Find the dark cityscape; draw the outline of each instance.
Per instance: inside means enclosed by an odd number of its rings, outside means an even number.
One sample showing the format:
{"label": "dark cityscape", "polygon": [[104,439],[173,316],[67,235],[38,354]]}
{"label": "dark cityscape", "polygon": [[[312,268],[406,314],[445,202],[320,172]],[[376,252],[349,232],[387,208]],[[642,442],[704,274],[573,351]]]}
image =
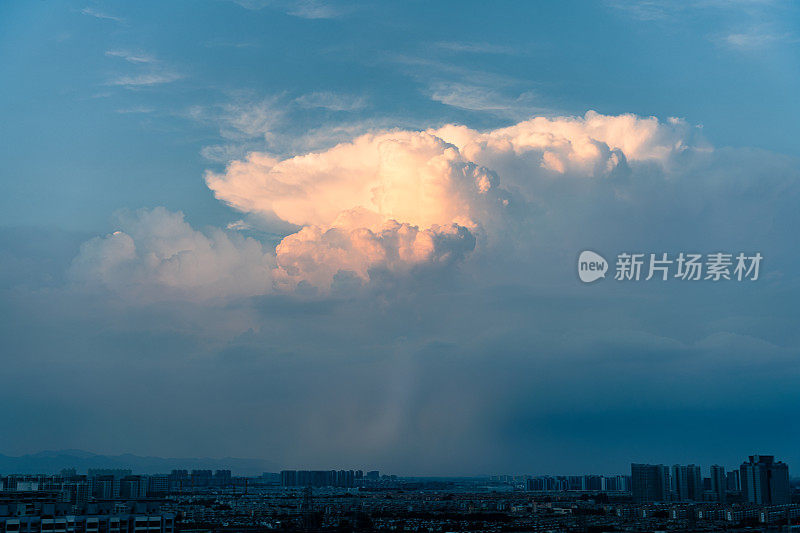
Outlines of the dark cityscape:
{"label": "dark cityscape", "polygon": [[505,475],[441,478],[399,476],[372,470],[285,470],[253,476],[239,476],[226,469],[175,469],[163,474],[137,474],[128,469],[91,468],[85,474],[66,467],[57,474],[11,474],[0,477],[0,530],[4,533],[134,533],[310,531],[402,531],[425,532],[468,531],[615,532],[678,531],[788,531],[800,527],[800,480],[790,478],[788,466],[769,455],[752,455],[737,467],[632,463],[630,473],[614,475]]}

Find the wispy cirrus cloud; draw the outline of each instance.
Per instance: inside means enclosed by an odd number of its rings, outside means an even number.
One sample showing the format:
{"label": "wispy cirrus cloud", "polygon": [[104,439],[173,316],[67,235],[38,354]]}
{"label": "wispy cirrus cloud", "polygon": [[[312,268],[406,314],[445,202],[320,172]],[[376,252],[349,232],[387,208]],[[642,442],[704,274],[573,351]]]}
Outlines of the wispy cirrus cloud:
{"label": "wispy cirrus cloud", "polygon": [[243,141],[259,138],[263,139],[270,137],[275,129],[284,119],[286,111],[279,103],[279,96],[272,96],[262,98],[238,97],[227,103],[207,106],[192,106],[185,113],[186,118],[199,122],[218,126],[221,137],[231,141]]}
{"label": "wispy cirrus cloud", "polygon": [[345,14],[346,10],[342,4],[321,0],[231,0],[236,4],[246,9],[253,10],[258,10],[266,8],[271,8],[280,10],[291,16],[308,19],[328,19],[337,18]]}
{"label": "wispy cirrus cloud", "polygon": [[342,15],[343,11],[339,7],[335,7],[332,3],[315,0],[301,0],[295,2],[287,11],[288,15],[309,19],[325,19],[336,18]]}
{"label": "wispy cirrus cloud", "polygon": [[[182,117],[202,124],[216,127],[223,142],[206,146],[201,149],[201,154],[206,160],[222,163],[245,158],[249,152],[256,150],[266,150],[274,154],[290,154],[328,148],[333,145],[375,129],[383,129],[399,124],[410,126],[409,122],[399,118],[365,119],[359,113],[369,106],[368,96],[326,91],[319,91],[296,96],[283,93],[260,97],[249,93],[234,94],[229,101],[217,104],[192,106],[181,113]],[[353,115],[353,120],[331,124],[328,120],[330,110],[345,118],[349,112]],[[296,119],[300,114],[309,126],[299,131],[296,127]]]}
{"label": "wispy cirrus cloud", "polygon": [[237,41],[218,39],[213,39],[204,43],[205,48],[230,48],[237,49],[254,48],[259,46],[257,42],[253,41]]}
{"label": "wispy cirrus cloud", "polygon": [[106,56],[120,58],[131,63],[142,64],[155,63],[156,59],[152,56],[144,53],[127,51],[125,50],[108,50],[105,54]]}
{"label": "wispy cirrus cloud", "polygon": [[627,15],[638,20],[645,21],[650,21],[663,20],[672,16],[673,10],[680,7],[680,5],[662,0],[643,0],[639,1],[625,0],[608,0],[606,5]]}
{"label": "wispy cirrus cloud", "polygon": [[123,22],[124,19],[90,7],[85,7],[80,12],[84,14],[98,19],[115,21],[116,22]]}
{"label": "wispy cirrus cloud", "polygon": [[325,91],[323,92],[316,92],[303,95],[294,100],[301,107],[308,108],[322,108],[334,111],[355,111],[366,107],[366,98],[362,96],[356,96]]}
{"label": "wispy cirrus cloud", "polygon": [[533,82],[485,70],[471,68],[450,60],[404,55],[387,56],[386,60],[396,63],[400,71],[424,84],[423,92],[431,99],[449,106],[472,111],[485,112],[507,118],[520,119],[533,114],[551,114],[556,111],[542,102],[531,89]]}
{"label": "wispy cirrus cloud", "polygon": [[710,18],[718,25],[720,29],[708,33],[707,38],[713,43],[725,48],[740,51],[758,50],[780,44],[796,43],[800,41],[793,28],[786,25],[784,21],[794,17],[786,12],[791,3],[772,0],[706,0],[688,3],[671,0],[608,0],[605,5],[629,17],[645,22],[669,24],[683,24],[693,20],[699,23]]}
{"label": "wispy cirrus cloud", "polygon": [[205,146],[199,151],[202,157],[213,162],[224,163],[245,157],[249,151],[264,150],[271,147],[277,137],[276,132],[285,122],[286,108],[279,104],[280,96],[257,98],[250,95],[237,95],[229,102],[210,105],[195,105],[181,112],[180,116],[199,124],[216,128],[223,142]]}
{"label": "wispy cirrus cloud", "polygon": [[526,91],[514,96],[506,95],[491,87],[455,82],[436,82],[430,88],[430,99],[449,106],[472,111],[486,112],[511,118],[526,116],[536,113],[547,113],[547,109],[541,105],[536,95],[531,91]]}
{"label": "wispy cirrus cloud", "polygon": [[182,79],[182,75],[176,72],[168,71],[162,71],[160,72],[151,72],[139,74],[119,76],[110,80],[106,85],[119,86],[130,88],[145,87],[169,83]]}
{"label": "wispy cirrus cloud", "polygon": [[230,230],[239,231],[245,231],[253,229],[252,224],[243,220],[244,219],[238,219],[240,220],[233,221],[227,224],[226,229]]}
{"label": "wispy cirrus cloud", "polygon": [[521,49],[509,46],[499,45],[490,43],[441,41],[434,43],[434,46],[442,50],[458,53],[496,54],[507,55],[515,55],[521,53]]}
{"label": "wispy cirrus cloud", "polygon": [[795,35],[790,32],[782,31],[767,25],[761,25],[744,30],[716,36],[712,38],[716,43],[727,48],[742,51],[760,50],[773,45],[791,43],[797,43],[800,39]]}
{"label": "wispy cirrus cloud", "polygon": [[182,79],[183,74],[168,66],[151,54],[140,52],[133,52],[125,50],[107,50],[105,54],[108,58],[121,59],[135,66],[135,72],[131,73],[119,74],[108,81],[105,85],[131,88],[139,88],[170,83]]}
{"label": "wispy cirrus cloud", "polygon": [[145,106],[132,106],[134,107],[120,108],[115,111],[120,114],[152,114],[155,110],[154,108]]}

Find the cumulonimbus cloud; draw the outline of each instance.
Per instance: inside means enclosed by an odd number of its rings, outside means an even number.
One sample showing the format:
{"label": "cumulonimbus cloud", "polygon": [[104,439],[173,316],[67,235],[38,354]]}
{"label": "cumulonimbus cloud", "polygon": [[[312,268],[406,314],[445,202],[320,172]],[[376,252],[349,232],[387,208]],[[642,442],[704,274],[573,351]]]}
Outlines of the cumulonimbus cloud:
{"label": "cumulonimbus cloud", "polygon": [[208,173],[205,180],[217,197],[240,211],[273,216],[297,226],[315,225],[326,226],[359,224],[374,230],[384,222],[391,220],[426,228],[432,225],[456,223],[468,227],[475,227],[476,211],[484,198],[497,198],[496,177],[489,171],[464,158],[455,146],[428,132],[398,131],[364,135],[351,142],[340,144],[324,152],[298,156],[281,161],[260,153],[251,153],[246,160],[231,163],[223,174]]}
{"label": "cumulonimbus cloud", "polygon": [[419,265],[445,266],[461,259],[475,247],[475,237],[466,227],[455,224],[444,226],[434,225],[424,231],[413,225],[391,221],[383,225],[380,230],[373,231],[365,227],[350,229],[335,226],[325,230],[317,226],[308,226],[284,239],[276,248],[278,267],[275,281],[282,286],[294,288],[301,281],[316,287],[330,288],[339,275],[352,275],[363,281],[369,281],[370,270],[378,268],[394,273],[406,273]]}
{"label": "cumulonimbus cloud", "polygon": [[668,167],[674,156],[695,147],[691,126],[674,118],[666,122],[631,115],[605,116],[590,111],[583,117],[533,118],[508,127],[482,132],[453,124],[425,131],[383,131],[367,134],[320,152],[279,159],[258,151],[228,164],[223,173],[207,172],[205,181],[216,197],[238,211],[297,228],[280,242],[272,253],[261,250],[257,242],[217,230],[208,235],[193,230],[177,215],[161,210],[141,213],[117,233],[85,244],[74,268],[106,283],[143,283],[153,277],[160,285],[203,292],[206,283],[217,287],[209,293],[262,294],[270,287],[289,291],[303,283],[327,292],[338,278],[349,276],[367,284],[374,270],[405,274],[423,266],[446,267],[464,258],[484,241],[506,238],[516,221],[508,213],[515,198],[535,198],[537,183],[544,179],[603,178],[620,168],[638,164]]}

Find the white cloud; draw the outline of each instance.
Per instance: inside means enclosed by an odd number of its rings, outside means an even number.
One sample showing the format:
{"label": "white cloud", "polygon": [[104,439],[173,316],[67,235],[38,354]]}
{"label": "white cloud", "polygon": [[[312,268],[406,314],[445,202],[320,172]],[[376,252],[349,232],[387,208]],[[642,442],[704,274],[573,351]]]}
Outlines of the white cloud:
{"label": "white cloud", "polygon": [[510,46],[506,46],[488,43],[472,42],[439,41],[434,45],[443,50],[459,53],[494,54],[511,55],[518,55],[522,51]]}
{"label": "white cloud", "polygon": [[444,82],[437,82],[430,87],[430,98],[449,106],[475,111],[482,111],[513,118],[535,114],[543,112],[544,108],[538,104],[536,96],[530,91],[524,92],[514,97],[508,96],[490,87],[462,83]]}
{"label": "white cloud", "polygon": [[288,6],[287,13],[293,16],[309,19],[326,19],[341,17],[342,11],[332,3],[320,0],[296,0]]}
{"label": "white cloud", "polygon": [[226,227],[229,230],[241,231],[245,231],[253,229],[253,226],[241,219],[228,223]]}
{"label": "white cloud", "polygon": [[263,153],[252,152],[245,160],[231,162],[223,174],[208,172],[206,181],[217,197],[238,210],[273,215],[295,225],[331,225],[342,214],[358,208],[375,215],[377,223],[395,219],[425,228],[433,224],[456,223],[474,228],[486,209],[480,205],[487,200],[495,206],[504,193],[489,163],[503,157],[520,157],[533,154],[533,159],[524,161],[538,172],[557,160],[564,167],[591,175],[598,169],[601,175],[624,159],[666,161],[671,154],[682,151],[690,128],[683,122],[664,124],[653,118],[639,118],[633,115],[605,116],[589,111],[585,117],[535,118],[507,128],[481,132],[462,126],[449,125],[425,132],[395,131],[367,134],[324,151],[281,160]]}
{"label": "white cloud", "polygon": [[133,52],[125,50],[109,50],[104,54],[108,57],[121,59],[133,65],[133,73],[118,75],[105,84],[112,86],[120,86],[132,89],[169,83],[182,79],[185,76],[164,64],[155,57],[151,55],[139,52]]}
{"label": "white cloud", "polygon": [[774,28],[761,25],[757,27],[750,28],[744,31],[732,32],[716,38],[717,42],[726,47],[742,51],[756,51],[780,43],[795,43],[799,40],[790,33],[781,31]]}
{"label": "white cloud", "polygon": [[257,147],[249,147],[249,143],[228,143],[224,144],[211,145],[201,148],[200,155],[207,160],[219,163],[227,163],[232,160],[245,158],[249,152]]}
{"label": "white cloud", "polygon": [[117,223],[118,230],[103,237],[97,237],[83,244],[71,267],[71,275],[74,282],[103,286],[126,297],[145,301],[172,298],[195,300],[264,294],[271,292],[272,284],[270,271],[274,266],[274,255],[263,249],[262,244],[255,240],[213,229],[205,233],[195,230],[185,221],[182,213],[172,213],[161,207],[154,209],[120,213]]}
{"label": "white cloud", "polygon": [[135,107],[120,108],[115,111],[120,114],[149,114],[155,112],[154,108],[149,107],[145,106],[133,106]]}
{"label": "white cloud", "polygon": [[324,226],[334,224],[355,209],[362,209],[374,219],[366,226],[372,229],[389,220],[406,222],[421,228],[453,223],[475,228],[475,216],[483,201],[497,200],[498,191],[492,173],[464,159],[455,148],[430,133],[398,131],[364,135],[349,143],[342,143],[324,152],[294,157],[281,161],[265,154],[251,153],[246,161],[232,161],[224,174],[207,173],[206,182],[219,199],[242,211],[273,215],[291,224]]}
{"label": "white cloud", "polygon": [[86,7],[81,10],[81,13],[96,18],[105,20],[109,20],[122,23],[123,19],[109,14],[95,9],[90,7]]}
{"label": "white cloud", "polygon": [[787,44],[798,43],[798,37],[795,33],[795,28],[786,24],[787,16],[785,8],[789,3],[771,0],[704,0],[693,2],[684,2],[672,0],[607,0],[606,5],[633,18],[646,22],[668,24],[685,24],[691,22],[702,24],[707,28],[709,19],[716,20],[720,27],[711,31],[708,36],[709,40],[723,47],[739,51],[756,51],[782,43]]}
{"label": "white cloud", "polygon": [[[472,276],[485,277],[523,275],[515,265],[521,262],[544,269],[535,259],[541,254],[573,247],[615,242],[627,235],[636,243],[655,234],[660,220],[670,218],[690,229],[702,224],[701,218],[714,216],[716,202],[731,206],[742,217],[729,220],[725,235],[744,235],[749,221],[763,216],[762,207],[745,199],[753,189],[768,190],[787,173],[768,167],[776,159],[744,151],[718,153],[706,145],[695,129],[682,120],[626,115],[608,116],[589,111],[582,117],[535,117],[504,128],[481,131],[453,124],[423,131],[386,130],[365,134],[321,151],[283,158],[257,151],[230,163],[223,171],[206,173],[206,182],[217,198],[248,216],[228,226],[230,230],[244,230],[250,222],[270,233],[282,232],[283,237],[274,250],[235,255],[232,264],[248,273],[246,261],[254,261],[258,281],[235,285],[215,281],[227,263],[218,258],[210,262],[221,266],[182,284],[169,278],[172,254],[151,264],[142,260],[142,250],[153,249],[147,232],[157,232],[159,224],[182,229],[168,234],[186,235],[194,256],[218,248],[249,251],[257,242],[220,232],[205,235],[191,229],[179,215],[149,212],[127,221],[122,233],[94,241],[81,253],[83,270],[108,283],[122,283],[128,274],[141,285],[151,275],[156,283],[206,293],[202,283],[215,283],[213,294],[259,294],[271,287],[282,291],[311,286],[325,293],[342,284],[366,285],[391,276],[414,276],[423,269],[450,269],[457,264],[471,265]],[[692,242],[710,235],[675,227],[670,235],[688,235]],[[748,171],[768,178],[755,179]]]}
{"label": "white cloud", "polygon": [[279,9],[292,16],[308,19],[326,19],[337,18],[343,14],[343,9],[341,3],[337,4],[330,1],[320,0],[231,0],[235,3],[246,9],[253,10],[259,10],[265,8]]}
{"label": "white cloud", "polygon": [[151,72],[129,75],[125,75],[119,76],[109,81],[108,85],[132,88],[151,86],[169,83],[182,79],[182,75],[176,72],[166,71]]}
{"label": "white cloud", "polygon": [[383,270],[396,275],[410,272],[413,268],[447,266],[461,259],[475,247],[475,238],[467,228],[454,224],[443,226],[434,225],[422,231],[415,226],[389,221],[376,231],[363,227],[334,226],[327,229],[317,226],[309,226],[283,239],[276,249],[279,268],[276,272],[276,283],[283,288],[296,288],[299,283],[305,283],[324,290],[332,287],[337,279],[349,282],[355,277],[360,283],[370,282],[370,271]]}
{"label": "white cloud", "polygon": [[688,148],[692,142],[690,126],[679,119],[670,119],[667,124],[659,122],[656,117],[643,118],[630,114],[608,116],[589,111],[582,117],[537,117],[511,126],[482,133],[463,126],[448,125],[430,132],[435,135],[457,146],[467,159],[489,166],[502,157],[522,157],[531,152],[539,158],[540,166],[560,174],[570,169],[584,176],[594,176],[606,174],[624,160],[656,161],[667,163],[671,156]]}
{"label": "white cloud", "polygon": [[644,21],[653,21],[665,19],[672,15],[672,11],[681,7],[679,3],[662,0],[607,0],[606,4],[613,8],[625,13],[633,18]]}
{"label": "white cloud", "polygon": [[[218,127],[221,136],[225,139],[230,141],[243,142],[255,139],[268,139],[272,137],[275,129],[282,124],[285,118],[285,109],[278,105],[279,97],[269,97],[258,100],[256,99],[240,98],[228,103],[210,106],[193,106],[186,111],[185,116],[198,122],[212,124]],[[229,144],[217,147],[212,147],[215,153],[236,152],[237,146]]]}
{"label": "white cloud", "polygon": [[366,105],[366,98],[359,96],[347,95],[328,92],[315,92],[300,96],[295,100],[301,107],[310,108],[324,108],[333,111],[353,111],[363,109]]}
{"label": "white cloud", "polygon": [[136,53],[123,50],[108,50],[105,54],[106,56],[111,57],[120,58],[132,63],[140,64],[153,63],[157,60],[152,56],[141,53]]}
{"label": "white cloud", "polygon": [[[583,117],[536,118],[505,128],[481,132],[462,126],[449,125],[423,132],[407,131],[388,131],[366,134],[323,151],[284,159],[257,152],[250,153],[246,159],[231,162],[223,173],[207,172],[206,181],[215,196],[240,211],[300,227],[300,231],[286,237],[276,251],[280,283],[296,286],[301,281],[327,290],[340,270],[354,273],[361,281],[368,280],[370,269],[402,270],[398,265],[406,261],[406,267],[427,261],[438,252],[432,248],[421,255],[399,253],[398,232],[432,242],[445,231],[448,235],[455,227],[480,241],[504,241],[514,221],[508,213],[514,195],[503,187],[503,179],[529,201],[537,198],[538,179],[559,176],[588,178],[607,177],[630,162],[668,166],[671,159],[689,148],[686,143],[691,141],[691,127],[676,119],[661,124],[656,118],[640,118],[633,115],[605,116],[590,111]],[[504,169],[500,176],[490,169],[496,167]],[[462,258],[471,248],[456,255]]]}
{"label": "white cloud", "polygon": [[237,139],[267,136],[282,118],[282,112],[275,107],[273,99],[267,99],[248,105],[242,105],[234,104],[223,106],[222,123],[220,130],[223,137],[231,139]]}

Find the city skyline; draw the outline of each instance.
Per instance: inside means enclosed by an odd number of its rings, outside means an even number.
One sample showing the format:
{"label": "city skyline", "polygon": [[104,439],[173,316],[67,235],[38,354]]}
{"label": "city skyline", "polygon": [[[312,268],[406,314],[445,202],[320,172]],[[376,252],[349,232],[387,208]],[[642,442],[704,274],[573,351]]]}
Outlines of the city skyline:
{"label": "city skyline", "polygon": [[330,530],[373,531],[407,529],[442,531],[458,529],[494,532],[548,528],[552,530],[596,529],[638,532],[669,529],[685,531],[752,531],[754,527],[791,526],[800,524],[799,479],[790,481],[787,465],[773,456],[749,455],[739,467],[727,472],[721,465],[710,465],[707,478],[699,465],[630,464],[630,475],[511,476],[471,477],[405,477],[373,470],[285,470],[253,476],[237,476],[227,469],[173,469],[168,473],[142,474],[129,468],[89,468],[85,475],[70,467],[55,474],[0,475],[0,527],[12,533],[90,533],[97,529],[114,533],[171,533],[176,530],[211,528],[232,533],[243,528],[258,530],[319,531]]}
{"label": "city skyline", "polygon": [[[80,450],[63,450],[42,452],[19,457],[11,457],[0,454],[0,475],[57,475],[72,471],[79,474],[92,476],[101,471],[114,471],[140,475],[164,475],[169,472],[227,472],[239,477],[255,477],[265,474],[279,475],[283,472],[339,472],[342,465],[312,468],[296,466],[270,464],[270,469],[264,471],[265,462],[257,467],[230,466],[234,464],[257,460],[242,458],[176,458],[140,457],[130,454],[115,456],[106,456]],[[675,478],[674,467],[697,468],[701,480],[714,478],[714,468],[721,468],[723,474],[737,471],[745,463],[739,462],[729,465],[712,464],[700,465],[665,462],[657,463],[629,463],[628,468],[618,472],[600,469],[589,472],[524,472],[520,471],[506,472],[477,472],[461,475],[427,475],[410,472],[390,472],[393,477],[420,478],[535,478],[608,477],[629,476],[631,467],[638,464],[666,468],[668,475]],[[11,460],[37,457],[47,458],[46,467],[37,467],[32,464],[8,466],[7,461]],[[348,467],[344,471],[383,475],[387,474],[375,465],[368,467],[362,465],[358,468]],[[762,457],[772,460],[774,455],[755,454],[747,456],[750,461]],[[148,465],[142,466],[143,461],[156,462],[159,466]],[[82,460],[91,460],[91,464],[81,464]],[[681,490],[674,485],[670,490]],[[74,460],[69,458],[73,454]]]}

